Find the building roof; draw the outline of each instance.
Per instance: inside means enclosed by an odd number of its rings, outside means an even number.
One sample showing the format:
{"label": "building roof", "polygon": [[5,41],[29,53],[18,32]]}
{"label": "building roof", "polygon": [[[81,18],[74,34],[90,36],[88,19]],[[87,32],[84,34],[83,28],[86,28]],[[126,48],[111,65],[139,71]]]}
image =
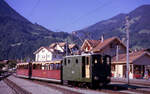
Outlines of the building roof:
{"label": "building roof", "polygon": [[8,60],[0,60],[0,64],[7,64]]}
{"label": "building roof", "polygon": [[66,42],[60,42],[58,44],[60,47],[64,47],[66,44]]}
{"label": "building roof", "polygon": [[81,47],[81,49],[85,49],[83,48],[85,44],[86,43],[92,48],[96,47],[101,41],[102,40],[85,40]]}
{"label": "building roof", "polygon": [[50,48],[54,48],[56,45],[56,43],[53,43],[49,45]]}
{"label": "building roof", "polygon": [[90,45],[90,46],[94,48],[95,47],[100,43],[101,43],[101,40],[87,40],[87,41]]}
{"label": "building roof", "polygon": [[115,41],[117,41],[123,46],[126,48],[126,46],[121,42],[119,38],[115,37],[111,37],[113,38],[109,38],[105,40],[104,41],[99,43],[96,47],[91,50],[94,52],[100,52],[100,51],[111,43]]}
{"label": "building roof", "polygon": [[41,47],[32,54],[35,54],[39,52],[43,49],[45,48],[46,49],[50,52],[54,52],[51,48],[42,46],[43,47]]}
{"label": "building roof", "polygon": [[[61,53],[56,49],[55,50],[55,46],[58,44],[62,49],[63,50],[65,49],[63,47],[67,44],[64,42],[59,42],[57,43],[53,43],[48,47],[41,46],[43,47],[41,47],[32,54],[34,54],[38,53],[40,51],[44,48],[48,50],[50,52],[55,53],[53,52],[57,53]],[[77,45],[75,44],[69,44],[69,48],[71,49],[75,47]]]}
{"label": "building roof", "polygon": [[[53,48],[58,44],[60,47],[64,47],[66,44],[66,42],[59,42],[57,43],[53,43],[48,47]],[[70,49],[76,46],[76,44],[69,44],[69,47]]]}
{"label": "building roof", "polygon": [[[144,55],[146,55],[150,56],[150,54],[145,51],[141,50],[143,51],[141,51],[129,53],[129,62],[132,63],[136,60],[143,56]],[[122,63],[126,63],[126,54],[119,54],[118,59],[118,61],[116,61],[116,56],[112,58],[112,63],[118,63],[116,64]]]}
{"label": "building roof", "polygon": [[78,45],[75,44],[69,44],[69,48],[71,49],[75,47],[76,46]]}

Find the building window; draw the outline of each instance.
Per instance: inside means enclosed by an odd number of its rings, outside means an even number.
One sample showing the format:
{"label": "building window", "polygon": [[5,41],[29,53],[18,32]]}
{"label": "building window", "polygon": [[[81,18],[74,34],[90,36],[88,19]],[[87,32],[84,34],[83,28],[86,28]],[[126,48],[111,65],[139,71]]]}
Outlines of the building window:
{"label": "building window", "polygon": [[66,65],[66,59],[64,59],[64,65]]}
{"label": "building window", "polygon": [[76,64],[78,64],[78,59],[76,59]]}
{"label": "building window", "polygon": [[115,71],[115,65],[111,65],[111,70],[114,71]]}
{"label": "building window", "polygon": [[97,60],[96,58],[94,62],[96,65],[98,61]]}
{"label": "building window", "polygon": [[103,57],[100,57],[100,63],[103,64],[104,60],[103,62]]}
{"label": "building window", "polygon": [[108,56],[106,61],[109,66],[110,63],[110,58]]}
{"label": "building window", "polygon": [[70,60],[68,58],[68,64],[70,64]]}

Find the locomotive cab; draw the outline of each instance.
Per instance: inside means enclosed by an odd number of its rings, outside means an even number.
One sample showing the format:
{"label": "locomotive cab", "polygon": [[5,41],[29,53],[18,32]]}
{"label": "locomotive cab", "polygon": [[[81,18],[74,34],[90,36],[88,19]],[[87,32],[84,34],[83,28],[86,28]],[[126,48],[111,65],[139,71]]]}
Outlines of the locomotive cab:
{"label": "locomotive cab", "polygon": [[101,56],[103,55],[93,55],[92,58],[92,65],[91,63],[92,69],[92,83],[93,87],[101,86],[105,85],[109,83],[111,78],[111,57],[107,55]]}

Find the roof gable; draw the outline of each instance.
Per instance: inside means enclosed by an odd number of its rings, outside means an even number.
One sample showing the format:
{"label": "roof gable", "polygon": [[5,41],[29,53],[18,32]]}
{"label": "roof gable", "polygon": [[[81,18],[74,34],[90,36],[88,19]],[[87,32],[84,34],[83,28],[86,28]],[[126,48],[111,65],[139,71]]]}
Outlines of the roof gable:
{"label": "roof gable", "polygon": [[97,46],[100,42],[100,40],[85,40],[81,47],[82,51],[86,45],[90,46],[92,49]]}
{"label": "roof gable", "polygon": [[46,47],[41,46],[43,47],[41,47],[32,54],[37,54],[38,53],[43,49],[45,49],[49,51],[50,52],[52,52],[50,48]]}
{"label": "roof gable", "polygon": [[[129,63],[134,62],[143,56],[146,55],[150,57],[150,54],[146,53],[148,52],[142,51],[137,51],[139,52],[135,52],[129,53],[129,62],[131,62]],[[112,58],[112,62],[115,63],[126,63],[126,54],[120,54],[118,57],[118,61],[116,61],[116,56]]]}
{"label": "roof gable", "polygon": [[111,37],[113,38],[109,38],[105,40],[104,41],[99,43],[94,49],[91,50],[94,52],[100,52],[100,51],[111,43],[113,43],[115,41],[119,43],[121,45],[126,48],[126,46],[121,42],[119,38],[115,37]]}

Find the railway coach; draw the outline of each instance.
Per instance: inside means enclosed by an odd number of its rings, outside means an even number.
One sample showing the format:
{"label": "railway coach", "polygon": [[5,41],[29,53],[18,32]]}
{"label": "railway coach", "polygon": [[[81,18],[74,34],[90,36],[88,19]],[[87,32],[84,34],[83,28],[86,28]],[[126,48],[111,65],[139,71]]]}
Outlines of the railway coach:
{"label": "railway coach", "polygon": [[60,83],[61,81],[61,64],[62,60],[54,60],[56,61],[41,62],[34,62],[18,63],[17,66],[17,70],[16,72],[17,76],[26,78],[33,79],[43,80],[56,82]]}
{"label": "railway coach", "polygon": [[61,83],[65,85],[69,85],[85,86],[83,85],[88,86],[94,88],[108,84],[110,82],[111,72],[111,57],[107,55],[95,54],[87,54],[85,55],[79,55],[67,56],[62,59],[64,60],[58,60],[46,62],[36,62],[22,63],[18,63],[17,66],[17,70],[16,72],[17,76],[22,77],[30,78],[31,79],[35,79],[44,80],[48,81]]}

